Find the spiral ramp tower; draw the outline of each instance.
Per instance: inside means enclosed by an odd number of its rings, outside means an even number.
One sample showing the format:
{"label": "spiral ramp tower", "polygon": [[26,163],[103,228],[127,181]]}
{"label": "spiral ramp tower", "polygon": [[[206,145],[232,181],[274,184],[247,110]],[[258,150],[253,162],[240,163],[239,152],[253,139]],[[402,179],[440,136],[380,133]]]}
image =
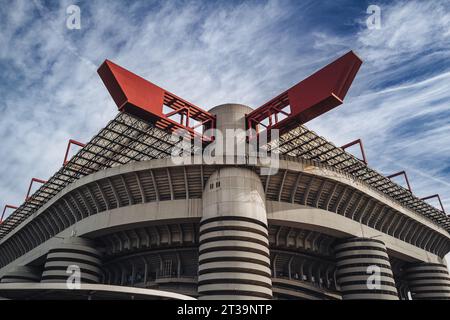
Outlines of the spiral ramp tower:
{"label": "spiral ramp tower", "polygon": [[[361,62],[354,53],[350,52],[257,109],[238,104],[224,104],[206,111],[108,61],[100,67],[99,73],[121,112],[86,144],[16,210],[0,224],[0,297],[11,299],[136,299],[295,299],[318,300],[377,299],[387,300],[410,299],[450,299],[450,281],[444,257],[450,250],[450,219],[441,211],[414,196],[411,192],[370,168],[366,163],[306,128],[302,124],[341,104]],[[230,154],[228,149],[213,151],[214,163],[201,154],[219,139],[205,134],[210,129],[244,131],[254,129],[253,134],[244,138],[245,154]],[[269,156],[276,155],[275,167],[260,156],[250,155],[251,143],[262,134],[261,128],[279,130],[279,136],[270,133],[265,143],[259,142]],[[176,146],[172,133],[183,128],[187,138],[201,142],[189,146],[188,153],[176,161],[172,156]],[[232,141],[226,136],[224,145],[233,145]],[[172,108],[170,112],[163,112],[163,106]]]}

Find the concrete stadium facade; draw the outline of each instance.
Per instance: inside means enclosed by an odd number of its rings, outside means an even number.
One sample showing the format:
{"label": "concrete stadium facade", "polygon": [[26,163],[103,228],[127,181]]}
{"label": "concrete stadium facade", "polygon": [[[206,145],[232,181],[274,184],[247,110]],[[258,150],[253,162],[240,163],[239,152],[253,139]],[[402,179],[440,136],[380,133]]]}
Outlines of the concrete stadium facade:
{"label": "concrete stadium facade", "polygon": [[[190,165],[176,164],[169,158],[134,162],[102,170],[83,177],[71,183],[0,241],[0,297],[13,298],[22,284],[24,292],[31,292],[31,287],[66,283],[70,264],[81,267],[81,284],[128,288],[122,297],[145,296],[143,289],[153,290],[148,296],[154,299],[156,291],[179,295],[161,294],[160,298],[238,299],[302,299],[325,300],[358,299],[450,299],[450,278],[443,257],[450,249],[450,235],[446,229],[350,175],[323,164],[299,158],[280,156],[278,172],[272,175],[261,175],[262,164],[208,164],[194,156]],[[251,111],[249,107],[237,104],[225,104],[209,110],[216,116],[218,129],[245,129],[245,115]],[[378,272],[381,280],[374,289],[367,285],[372,275],[367,269],[374,267]],[[33,295],[25,295],[18,298],[39,298],[35,290]],[[40,293],[50,289],[38,287]]]}

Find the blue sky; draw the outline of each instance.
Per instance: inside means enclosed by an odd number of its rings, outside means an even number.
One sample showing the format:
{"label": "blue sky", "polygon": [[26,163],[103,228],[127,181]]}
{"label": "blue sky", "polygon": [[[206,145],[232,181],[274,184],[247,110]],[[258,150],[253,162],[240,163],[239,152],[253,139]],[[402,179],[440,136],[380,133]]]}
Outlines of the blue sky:
{"label": "blue sky", "polygon": [[[370,166],[386,174],[406,169],[414,192],[419,196],[439,193],[448,212],[450,208],[450,14],[450,1],[215,1],[18,1],[0,0],[0,95],[0,133],[2,140],[0,151],[0,204],[21,204],[31,177],[47,178],[58,169],[63,159],[68,138],[87,141],[115,115],[116,108],[96,73],[96,68],[108,58],[188,100],[207,109],[226,102],[237,102],[256,107],[288,88],[314,71],[351,49],[363,59],[364,63],[343,105],[307,125],[339,146],[357,138],[363,139]],[[66,7],[76,3],[81,9],[81,30],[66,29]],[[381,29],[368,30],[366,9],[371,3],[381,7]]]}

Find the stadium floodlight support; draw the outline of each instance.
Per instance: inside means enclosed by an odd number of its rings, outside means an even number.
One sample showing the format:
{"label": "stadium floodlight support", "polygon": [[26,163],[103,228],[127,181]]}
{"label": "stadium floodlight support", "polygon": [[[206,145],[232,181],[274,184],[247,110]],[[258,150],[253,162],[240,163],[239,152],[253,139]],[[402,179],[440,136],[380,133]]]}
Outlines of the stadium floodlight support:
{"label": "stadium floodlight support", "polygon": [[30,195],[31,189],[34,182],[38,183],[43,184],[47,183],[47,181],[41,179],[35,178],[33,177],[30,182],[29,186],[25,199],[25,201],[28,201],[30,197]]}
{"label": "stadium floodlight support", "polygon": [[407,186],[410,192],[412,192],[411,186],[410,185],[409,180],[405,171],[401,171],[396,173],[395,173],[387,176],[387,178],[391,179],[392,178],[402,175],[404,176]]}
{"label": "stadium floodlight support", "polygon": [[345,150],[345,149],[357,144],[359,144],[361,153],[363,159],[362,160],[366,165],[368,164],[366,156],[364,149],[363,144],[361,139],[357,139],[355,140],[350,142],[342,146],[341,145],[341,149]]}
{"label": "stadium floodlight support", "polygon": [[4,210],[3,209],[2,215],[0,219],[0,225],[3,221],[4,215],[6,211],[8,208],[11,209],[15,210],[19,208],[17,206],[9,205],[5,205]]}
{"label": "stadium floodlight support", "polygon": [[270,129],[276,129],[280,130],[279,134],[281,135],[291,130],[299,125],[303,124],[329,111],[342,104],[345,97],[363,61],[352,51],[350,51],[339,58],[292,87],[258,108],[254,110],[246,116],[247,129],[254,129],[258,135],[261,126],[267,131],[268,142],[270,139]]}
{"label": "stadium floodlight support", "polygon": [[439,194],[433,194],[435,195],[431,195],[426,197],[421,198],[421,200],[425,200],[423,201],[433,198],[437,198],[441,207],[441,209],[444,214],[446,214],[444,207],[440,198]]}
{"label": "stadium floodlight support", "polygon": [[65,154],[64,160],[63,162],[63,166],[65,166],[68,162],[68,160],[67,160],[71,145],[76,145],[82,148],[84,148],[86,146],[85,144],[75,140],[71,139],[69,139],[69,140]]}

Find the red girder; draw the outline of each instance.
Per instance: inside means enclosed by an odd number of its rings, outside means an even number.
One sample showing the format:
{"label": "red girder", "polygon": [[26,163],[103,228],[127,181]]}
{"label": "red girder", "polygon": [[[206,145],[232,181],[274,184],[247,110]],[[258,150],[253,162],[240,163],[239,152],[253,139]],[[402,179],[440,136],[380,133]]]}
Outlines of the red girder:
{"label": "red girder", "polygon": [[410,192],[412,192],[411,186],[410,185],[409,180],[405,171],[402,171],[395,173],[388,176],[386,177],[390,179],[397,176],[402,175],[404,176],[407,186]]}
{"label": "red girder", "polygon": [[[343,100],[363,61],[352,51],[351,51],[326,66],[281,94],[250,113],[246,117],[247,125],[247,129],[253,128],[258,132],[258,125],[262,125],[268,132],[268,137],[270,140],[270,129],[280,129],[280,135],[325,113],[343,103]],[[278,119],[281,114],[285,119]],[[267,120],[268,124],[261,123]]]}
{"label": "red girder", "polygon": [[71,144],[76,145],[82,148],[85,147],[85,144],[72,139],[70,139],[67,146],[65,155],[63,163],[63,166],[67,164],[68,160],[67,159],[69,152]]}
{"label": "red girder", "polygon": [[19,208],[17,206],[9,205],[5,205],[4,209],[2,213],[2,215],[0,219],[0,224],[4,223],[3,222],[4,215],[6,211],[6,209],[9,209],[7,208],[15,210]]}
{"label": "red girder", "polygon": [[[171,132],[179,128],[187,130],[193,138],[196,135],[201,135],[203,140],[209,140],[194,129],[202,125],[205,130],[215,127],[215,116],[204,110],[166,90],[119,66],[108,60],[107,60],[98,68],[98,73],[120,111],[126,112],[147,121],[151,121],[159,128]],[[179,122],[169,117],[177,114],[181,117]],[[173,111],[166,113],[164,112],[164,105]],[[193,125],[191,119],[195,120],[198,123]]]}
{"label": "red girder", "polygon": [[364,149],[363,144],[361,139],[357,139],[355,140],[350,142],[340,147],[344,150],[349,147],[354,145],[359,144],[362,157],[363,158],[362,160],[367,166],[367,158]]}
{"label": "red girder", "polygon": [[41,183],[41,184],[45,184],[47,181],[40,179],[36,178],[32,178],[30,182],[30,183],[25,199],[25,201],[28,201],[30,197],[29,198],[31,190],[31,189],[34,182]]}

